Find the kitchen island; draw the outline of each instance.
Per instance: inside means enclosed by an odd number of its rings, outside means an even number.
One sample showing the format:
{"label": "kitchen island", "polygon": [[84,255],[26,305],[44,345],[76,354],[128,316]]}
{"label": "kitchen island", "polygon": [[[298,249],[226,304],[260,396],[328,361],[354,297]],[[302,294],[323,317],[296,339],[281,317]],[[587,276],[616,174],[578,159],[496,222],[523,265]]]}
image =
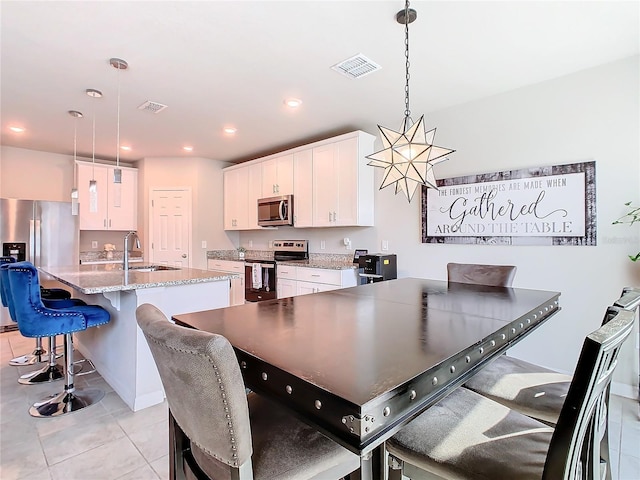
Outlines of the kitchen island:
{"label": "kitchen island", "polygon": [[63,284],[74,289],[74,297],[84,299],[88,304],[99,305],[110,311],[111,319],[108,324],[74,334],[74,346],[87,358],[91,360],[105,380],[131,409],[135,411],[163,402],[164,392],[158,372],[145,338],[136,321],[135,310],[141,304],[150,303],[156,306],[169,318],[175,315],[225,307],[229,305],[230,280],[237,275],[223,272],[185,268],[179,269],[163,269],[167,267],[136,264],[135,268],[125,271],[117,264],[47,267],[40,270]]}

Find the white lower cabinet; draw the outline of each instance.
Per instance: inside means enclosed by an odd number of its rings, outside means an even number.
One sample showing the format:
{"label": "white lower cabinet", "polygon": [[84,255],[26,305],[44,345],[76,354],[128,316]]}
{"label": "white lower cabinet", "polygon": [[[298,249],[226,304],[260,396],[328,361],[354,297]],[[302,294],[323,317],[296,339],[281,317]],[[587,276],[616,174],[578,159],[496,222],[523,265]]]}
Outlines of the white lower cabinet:
{"label": "white lower cabinet", "polygon": [[342,270],[291,266],[285,265],[277,265],[278,297],[279,298],[309,294],[349,287],[357,285],[357,271],[354,269],[340,269]]}
{"label": "white lower cabinet", "polygon": [[297,295],[296,287],[297,281],[293,280],[286,279],[282,279],[278,278],[277,283],[277,298],[283,298],[292,297]]}
{"label": "white lower cabinet", "polygon": [[231,273],[236,273],[240,275],[240,277],[231,280],[230,289],[230,298],[229,305],[231,306],[245,304],[245,266],[244,262],[212,259],[208,259],[207,264],[208,270],[213,270]]}

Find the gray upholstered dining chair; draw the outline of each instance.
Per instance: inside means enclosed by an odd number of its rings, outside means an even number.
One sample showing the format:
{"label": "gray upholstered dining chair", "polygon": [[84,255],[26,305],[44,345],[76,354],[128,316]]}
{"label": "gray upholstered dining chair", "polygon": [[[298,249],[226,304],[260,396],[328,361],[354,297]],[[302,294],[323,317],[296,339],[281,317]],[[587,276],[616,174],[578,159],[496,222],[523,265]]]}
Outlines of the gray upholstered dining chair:
{"label": "gray upholstered dining chair", "polygon": [[168,402],[171,439],[170,469],[176,478],[217,479],[335,479],[345,477],[360,467],[360,458],[295,418],[279,407],[254,393],[246,394],[240,368],[233,348],[225,337],[172,324],[154,305],[144,304],[136,309],[137,321],[146,338],[159,371]]}
{"label": "gray upholstered dining chair", "polygon": [[[402,473],[413,480],[420,478],[511,479],[586,479],[603,478],[610,469],[600,454],[601,418],[606,412],[607,394],[620,348],[632,331],[635,315],[632,311],[610,306],[606,313],[613,318],[585,338],[574,376],[555,428],[547,425],[464,388],[455,389],[450,395],[414,419],[386,442],[387,452],[402,465]],[[395,470],[391,476],[397,478],[399,471]]]}
{"label": "gray upholstered dining chair", "polygon": [[516,266],[510,265],[461,264],[462,263],[447,263],[447,278],[449,283],[450,282],[485,285],[507,287],[511,287],[516,271]]}

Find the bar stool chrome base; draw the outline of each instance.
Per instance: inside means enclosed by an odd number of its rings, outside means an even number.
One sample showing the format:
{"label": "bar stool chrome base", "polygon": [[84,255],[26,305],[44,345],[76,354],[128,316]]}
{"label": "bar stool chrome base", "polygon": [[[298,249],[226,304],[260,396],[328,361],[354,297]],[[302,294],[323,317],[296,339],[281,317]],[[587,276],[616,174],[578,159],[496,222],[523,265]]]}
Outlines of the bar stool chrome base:
{"label": "bar stool chrome base", "polygon": [[[83,409],[101,401],[105,394],[104,391],[96,389],[82,389],[76,390],[74,383],[75,370],[77,366],[73,359],[73,335],[70,333],[64,335],[65,365],[65,385],[63,391],[46,398],[39,402],[36,402],[29,410],[29,414],[34,417],[44,418],[61,416],[67,414]],[[94,370],[95,368],[91,361],[85,359]],[[78,364],[84,361],[79,359]],[[88,371],[83,374],[93,373]]]}
{"label": "bar stool chrome base", "polygon": [[46,354],[47,352],[42,345],[42,338],[36,338],[36,346],[34,350],[31,354],[27,354],[20,356],[14,358],[9,361],[9,365],[14,366],[21,366],[32,365],[36,363],[48,362],[50,357]]}
{"label": "bar stool chrome base", "polygon": [[39,370],[22,375],[18,380],[19,383],[23,385],[34,385],[51,382],[63,379],[65,375],[64,374],[63,366],[58,364],[53,365],[48,365]]}
{"label": "bar stool chrome base", "polygon": [[29,414],[34,417],[44,418],[61,416],[67,414],[72,413],[100,402],[105,395],[104,391],[96,389],[85,389],[70,392],[66,390],[37,402],[29,409]]}
{"label": "bar stool chrome base", "polygon": [[[19,356],[14,358],[9,361],[9,366],[28,366],[33,365],[39,363],[45,363],[50,361],[50,357],[47,353],[46,348],[45,350],[41,343],[41,338],[37,338],[36,347],[32,353]],[[64,353],[56,353],[55,358],[57,359],[62,357]]]}
{"label": "bar stool chrome base", "polygon": [[56,337],[52,335],[49,339],[49,349],[50,355],[47,356],[48,360],[48,364],[41,369],[22,375],[18,380],[19,383],[25,385],[36,385],[60,380],[65,377],[63,366],[57,364],[55,352],[56,350]]}
{"label": "bar stool chrome base", "polygon": [[14,358],[9,361],[9,366],[26,366],[33,365],[37,363],[48,362],[49,360],[49,356],[44,354],[47,353],[43,351],[42,353],[38,354],[33,353],[20,356]]}

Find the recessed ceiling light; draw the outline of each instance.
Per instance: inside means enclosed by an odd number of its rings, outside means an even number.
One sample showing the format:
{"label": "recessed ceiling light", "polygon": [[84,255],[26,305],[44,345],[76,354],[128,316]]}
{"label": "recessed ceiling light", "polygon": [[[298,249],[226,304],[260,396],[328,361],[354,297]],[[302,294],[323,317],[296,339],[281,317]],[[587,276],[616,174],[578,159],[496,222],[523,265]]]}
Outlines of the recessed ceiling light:
{"label": "recessed ceiling light", "polygon": [[132,147],[130,146],[123,145],[119,148],[121,148],[121,150],[127,151],[131,151],[132,149]]}
{"label": "recessed ceiling light", "polygon": [[12,132],[17,133],[23,133],[26,129],[22,127],[16,126],[10,126],[9,128]]}
{"label": "recessed ceiling light", "polygon": [[285,105],[286,105],[291,108],[297,108],[303,103],[302,100],[295,98],[289,98],[284,101]]}
{"label": "recessed ceiling light", "polygon": [[192,152],[193,151],[193,147],[191,146],[184,146],[183,149],[184,150],[188,152]]}
{"label": "recessed ceiling light", "polygon": [[231,135],[236,133],[237,131],[238,130],[234,127],[232,127],[228,126],[230,127],[224,127],[223,131],[227,134],[231,134]]}

